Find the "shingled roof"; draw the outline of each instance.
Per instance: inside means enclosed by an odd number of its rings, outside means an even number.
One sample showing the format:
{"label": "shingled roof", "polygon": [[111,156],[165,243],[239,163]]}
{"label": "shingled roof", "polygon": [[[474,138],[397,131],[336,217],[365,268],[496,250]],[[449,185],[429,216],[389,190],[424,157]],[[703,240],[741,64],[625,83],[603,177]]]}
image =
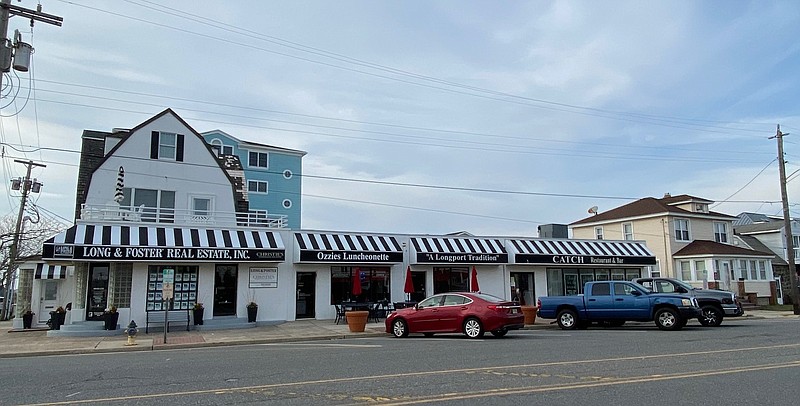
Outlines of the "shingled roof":
{"label": "shingled roof", "polygon": [[762,252],[727,244],[719,243],[708,240],[695,240],[674,254],[673,257],[678,257],[702,255],[718,255],[747,256],[774,256],[773,253]]}
{"label": "shingled roof", "polygon": [[570,226],[622,219],[635,217],[672,214],[673,215],[702,215],[732,219],[736,217],[716,212],[699,213],[686,210],[679,208],[675,204],[692,202],[712,203],[712,201],[687,195],[680,195],[678,196],[669,196],[659,199],[651,197],[642,198],[633,202],[571,223]]}

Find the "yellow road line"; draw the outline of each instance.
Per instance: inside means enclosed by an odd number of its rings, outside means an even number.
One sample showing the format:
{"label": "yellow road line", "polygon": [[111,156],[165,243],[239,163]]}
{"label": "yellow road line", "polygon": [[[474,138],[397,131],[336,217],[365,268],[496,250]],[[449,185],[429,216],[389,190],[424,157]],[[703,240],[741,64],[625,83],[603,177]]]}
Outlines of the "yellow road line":
{"label": "yellow road line", "polygon": [[337,378],[269,384],[235,388],[221,388],[139,395],[78,400],[74,399],[68,401],[32,404],[25,406],[58,405],[96,403],[122,401],[205,394],[218,394],[277,388],[349,382],[362,382],[370,380],[393,379],[432,375],[488,371],[500,369],[517,369],[539,367],[586,364],[591,363],[603,363],[617,361],[624,361],[682,357],[715,354],[791,348],[800,347],[800,343],[767,346],[749,347],[742,348],[692,352],[648,355],[597,359],[549,362],[517,365],[495,366],[486,367],[414,372],[407,372],[391,374],[362,376],[346,378]]}

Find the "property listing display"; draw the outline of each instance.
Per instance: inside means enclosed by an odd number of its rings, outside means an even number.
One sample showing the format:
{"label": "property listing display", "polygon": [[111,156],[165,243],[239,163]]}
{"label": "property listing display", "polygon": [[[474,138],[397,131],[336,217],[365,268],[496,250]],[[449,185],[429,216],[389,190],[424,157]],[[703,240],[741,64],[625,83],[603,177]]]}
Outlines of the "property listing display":
{"label": "property listing display", "polygon": [[[191,310],[197,301],[197,290],[198,266],[162,266],[152,265],[148,267],[148,276],[146,310],[150,311],[179,310]],[[164,269],[174,269],[173,299],[168,301],[163,297],[164,285]]]}

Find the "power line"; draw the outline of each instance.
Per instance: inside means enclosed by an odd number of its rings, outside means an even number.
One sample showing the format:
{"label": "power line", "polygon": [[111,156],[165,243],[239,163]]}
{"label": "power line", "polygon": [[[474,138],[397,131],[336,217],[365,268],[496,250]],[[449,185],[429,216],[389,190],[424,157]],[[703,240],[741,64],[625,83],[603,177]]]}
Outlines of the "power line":
{"label": "power line", "polygon": [[[622,112],[575,105],[521,96],[447,81],[380,65],[364,62],[348,57],[336,58],[337,54],[326,52],[310,52],[316,48],[302,46],[307,49],[290,48],[297,50],[383,71],[387,71],[393,74],[445,85],[450,87],[436,86],[333,64],[268,49],[245,43],[233,41],[210,35],[119,13],[68,1],[62,1],[72,5],[123,18],[217,41],[221,41],[228,45],[233,44],[247,48],[335,68],[403,83],[440,90],[448,92],[544,109],[624,121],[641,122],[673,128],[693,129],[697,131],[726,134],[730,131],[730,127],[691,124],[702,120],[672,118],[638,113]],[[761,134],[761,130],[739,128],[739,130]],[[182,15],[176,16],[198,22]],[[271,43],[283,46],[287,45],[271,41]],[[204,27],[208,26],[207,22],[203,22]],[[225,29],[230,32],[241,33]],[[151,6],[147,10],[153,10]]]}

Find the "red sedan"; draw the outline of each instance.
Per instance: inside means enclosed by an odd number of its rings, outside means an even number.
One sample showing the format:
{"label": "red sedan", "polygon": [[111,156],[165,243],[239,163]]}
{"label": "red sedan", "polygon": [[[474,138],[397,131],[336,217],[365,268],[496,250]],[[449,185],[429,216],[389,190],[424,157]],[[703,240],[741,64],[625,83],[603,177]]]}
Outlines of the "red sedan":
{"label": "red sedan", "polygon": [[410,333],[422,333],[429,337],[436,333],[462,333],[471,338],[480,338],[487,330],[497,337],[504,337],[509,330],[521,329],[524,325],[524,317],[518,304],[491,295],[480,293],[451,292],[432,296],[422,301],[414,307],[398,310],[390,314],[385,321],[386,332],[392,334],[396,337],[405,337]]}

